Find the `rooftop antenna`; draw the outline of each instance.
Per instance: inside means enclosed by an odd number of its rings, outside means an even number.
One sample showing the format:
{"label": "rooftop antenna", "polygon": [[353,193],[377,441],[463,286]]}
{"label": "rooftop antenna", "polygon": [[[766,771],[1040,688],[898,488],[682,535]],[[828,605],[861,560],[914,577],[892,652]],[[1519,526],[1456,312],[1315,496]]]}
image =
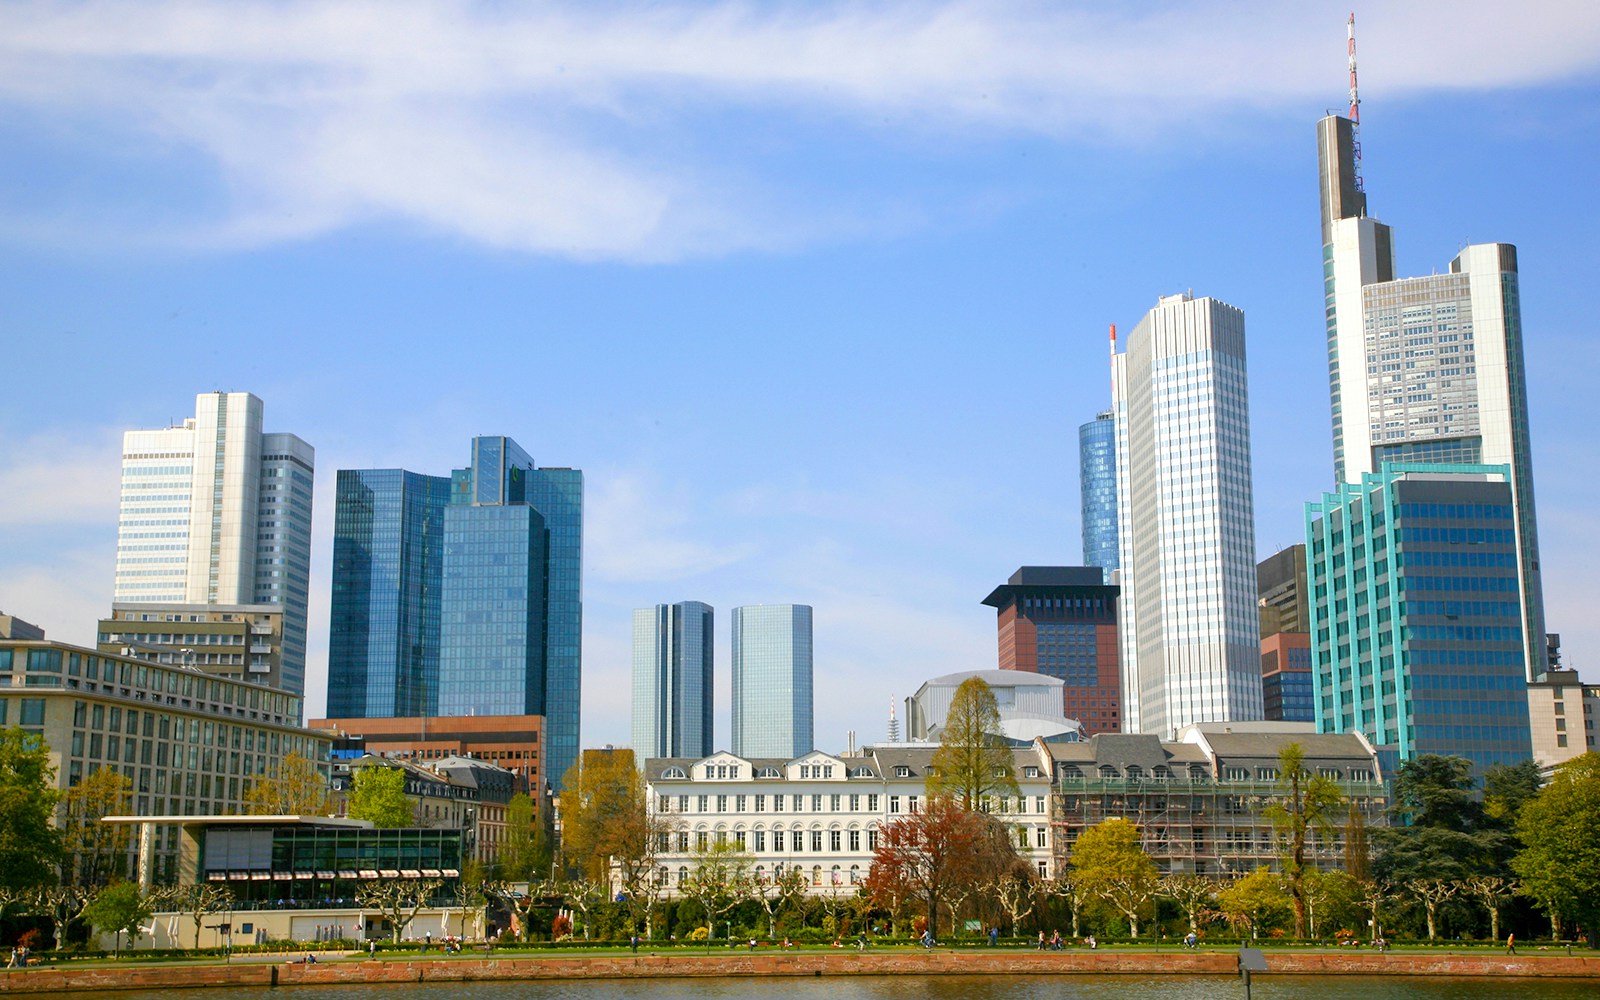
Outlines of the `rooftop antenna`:
{"label": "rooftop antenna", "polygon": [[1349,118],[1352,124],[1352,144],[1354,172],[1354,183],[1357,191],[1364,193],[1364,182],[1361,171],[1362,154],[1359,133],[1360,128],[1356,44],[1354,31],[1355,15],[1351,11],[1347,25],[1348,66],[1349,74]]}
{"label": "rooftop antenna", "polygon": [[894,700],[891,697],[889,706],[890,710],[889,715],[887,736],[890,743],[896,743],[900,742],[900,737],[899,724],[896,716]]}

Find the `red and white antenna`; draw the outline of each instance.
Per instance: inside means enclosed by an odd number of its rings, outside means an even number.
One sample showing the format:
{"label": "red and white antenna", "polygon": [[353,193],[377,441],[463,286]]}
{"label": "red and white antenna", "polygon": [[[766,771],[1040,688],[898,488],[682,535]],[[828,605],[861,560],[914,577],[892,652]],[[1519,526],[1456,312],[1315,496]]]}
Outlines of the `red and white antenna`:
{"label": "red and white antenna", "polygon": [[1352,124],[1352,137],[1354,176],[1355,189],[1364,193],[1364,183],[1361,172],[1361,161],[1362,157],[1359,131],[1360,127],[1356,45],[1354,29],[1355,15],[1351,11],[1347,26],[1347,39],[1349,86],[1349,118]]}

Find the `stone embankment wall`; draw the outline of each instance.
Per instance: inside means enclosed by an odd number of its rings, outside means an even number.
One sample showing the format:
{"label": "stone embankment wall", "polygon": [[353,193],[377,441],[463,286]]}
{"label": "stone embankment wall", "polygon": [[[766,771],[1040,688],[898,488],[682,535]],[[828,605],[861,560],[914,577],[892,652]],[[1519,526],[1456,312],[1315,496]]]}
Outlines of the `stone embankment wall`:
{"label": "stone embankment wall", "polygon": [[[503,980],[761,976],[1074,974],[1105,975],[1234,975],[1237,969],[1235,952],[1004,951],[949,951],[896,950],[859,954],[852,951],[785,953],[652,954],[602,956],[323,961],[315,964],[59,966],[0,972],[0,993],[20,993],[231,986],[289,986],[307,984],[492,981]],[[1600,956],[1539,954],[1519,956],[1349,952],[1267,952],[1270,972],[1257,975],[1402,975],[1480,977],[1600,977]]]}

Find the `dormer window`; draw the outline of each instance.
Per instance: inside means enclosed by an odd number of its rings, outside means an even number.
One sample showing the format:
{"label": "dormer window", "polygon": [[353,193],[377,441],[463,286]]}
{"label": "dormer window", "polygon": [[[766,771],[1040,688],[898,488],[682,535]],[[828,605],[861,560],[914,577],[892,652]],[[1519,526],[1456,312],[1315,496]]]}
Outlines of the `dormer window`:
{"label": "dormer window", "polygon": [[907,778],[911,776],[911,770],[909,766],[901,765],[897,765],[895,768],[895,773],[896,777]]}
{"label": "dormer window", "polygon": [[1042,777],[1041,769],[1038,766],[1024,766],[1024,777],[1036,779]]}

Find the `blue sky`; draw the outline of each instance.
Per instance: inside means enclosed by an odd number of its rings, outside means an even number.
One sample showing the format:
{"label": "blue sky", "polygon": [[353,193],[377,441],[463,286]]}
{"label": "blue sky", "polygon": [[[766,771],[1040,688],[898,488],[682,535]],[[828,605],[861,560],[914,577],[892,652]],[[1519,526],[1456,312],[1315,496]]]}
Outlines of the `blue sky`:
{"label": "blue sky", "polygon": [[[90,1],[0,7],[0,520],[0,608],[84,644],[110,603],[120,432],[183,418],[198,391],[249,390],[266,400],[268,429],[298,432],[318,449],[309,703],[322,706],[334,471],[392,465],[437,474],[464,463],[472,434],[511,434],[542,463],[586,470],[585,745],[628,741],[631,608],[703,599],[718,610],[718,743],[726,742],[728,612],[741,603],[814,604],[818,745],[881,738],[889,705],[935,674],[994,665],[994,613],[978,602],[1019,565],[1079,562],[1076,428],[1109,403],[1106,324],[1131,328],[1160,295],[1191,289],[1243,308],[1249,340],[1258,549],[1263,556],[1300,538],[1303,502],[1332,484],[1313,133],[1317,117],[1345,105],[1345,3],[1165,3],[1142,5],[1011,3],[139,3]],[[1467,241],[1518,244],[1549,625],[1588,680],[1599,680],[1591,397],[1600,381],[1592,307],[1600,223],[1600,6],[1552,1],[1519,8],[1470,0],[1358,11],[1366,179],[1372,213],[1394,226],[1402,274],[1440,271]]]}

